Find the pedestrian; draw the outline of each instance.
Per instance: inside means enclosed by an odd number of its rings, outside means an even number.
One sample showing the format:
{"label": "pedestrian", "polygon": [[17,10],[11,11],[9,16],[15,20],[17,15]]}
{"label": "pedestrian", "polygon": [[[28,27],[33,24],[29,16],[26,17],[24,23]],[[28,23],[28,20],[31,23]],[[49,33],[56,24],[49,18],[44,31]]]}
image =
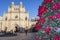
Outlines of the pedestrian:
{"label": "pedestrian", "polygon": [[25,28],[25,32],[27,36],[28,29],[27,25]]}

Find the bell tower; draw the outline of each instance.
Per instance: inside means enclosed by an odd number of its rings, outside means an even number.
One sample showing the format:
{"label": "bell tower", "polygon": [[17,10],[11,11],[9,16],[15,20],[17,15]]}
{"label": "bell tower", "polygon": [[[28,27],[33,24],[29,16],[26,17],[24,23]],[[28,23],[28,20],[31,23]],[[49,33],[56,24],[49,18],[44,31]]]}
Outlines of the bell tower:
{"label": "bell tower", "polygon": [[11,5],[11,7],[14,7],[14,2],[12,2]]}
{"label": "bell tower", "polygon": [[20,2],[19,7],[19,12],[20,12],[24,11],[22,9],[22,2]]}
{"label": "bell tower", "polygon": [[22,2],[20,2],[20,8],[22,8]]}
{"label": "bell tower", "polygon": [[20,12],[25,12],[25,8],[23,8],[23,3],[21,1],[19,7],[20,11],[19,9]]}
{"label": "bell tower", "polygon": [[14,12],[14,2],[12,2],[11,5],[11,12]]}

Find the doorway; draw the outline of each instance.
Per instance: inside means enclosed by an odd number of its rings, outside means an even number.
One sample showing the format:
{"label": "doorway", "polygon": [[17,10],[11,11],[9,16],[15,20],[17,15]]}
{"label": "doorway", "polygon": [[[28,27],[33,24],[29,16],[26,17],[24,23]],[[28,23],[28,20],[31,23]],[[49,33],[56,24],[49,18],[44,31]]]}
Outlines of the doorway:
{"label": "doorway", "polygon": [[16,25],[15,28],[16,29],[15,32],[20,32],[20,28],[19,25]]}

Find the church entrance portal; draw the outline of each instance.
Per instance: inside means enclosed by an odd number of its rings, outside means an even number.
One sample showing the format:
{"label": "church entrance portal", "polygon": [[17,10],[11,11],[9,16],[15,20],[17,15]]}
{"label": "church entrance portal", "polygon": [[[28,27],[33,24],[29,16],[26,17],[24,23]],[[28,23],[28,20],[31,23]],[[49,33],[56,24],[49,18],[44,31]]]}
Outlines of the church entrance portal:
{"label": "church entrance portal", "polygon": [[19,24],[18,26],[16,23],[15,30],[16,28],[15,32],[19,32],[20,30]]}

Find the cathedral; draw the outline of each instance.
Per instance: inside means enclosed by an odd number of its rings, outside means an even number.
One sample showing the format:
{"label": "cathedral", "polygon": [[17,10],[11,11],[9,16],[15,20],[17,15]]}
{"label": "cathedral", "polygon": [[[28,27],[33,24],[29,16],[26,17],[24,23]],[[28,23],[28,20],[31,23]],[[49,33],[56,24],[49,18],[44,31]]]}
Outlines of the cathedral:
{"label": "cathedral", "polygon": [[22,3],[21,1],[19,5],[14,5],[14,2],[11,2],[11,4],[8,8],[8,12],[4,12],[4,13],[1,20],[0,21],[0,30],[8,32],[13,31],[13,33],[16,29],[17,26],[17,28],[22,27],[23,28],[28,27],[28,29],[31,28],[32,25],[36,23],[36,21],[33,21],[33,22],[29,20],[29,12],[28,14],[22,4]]}

